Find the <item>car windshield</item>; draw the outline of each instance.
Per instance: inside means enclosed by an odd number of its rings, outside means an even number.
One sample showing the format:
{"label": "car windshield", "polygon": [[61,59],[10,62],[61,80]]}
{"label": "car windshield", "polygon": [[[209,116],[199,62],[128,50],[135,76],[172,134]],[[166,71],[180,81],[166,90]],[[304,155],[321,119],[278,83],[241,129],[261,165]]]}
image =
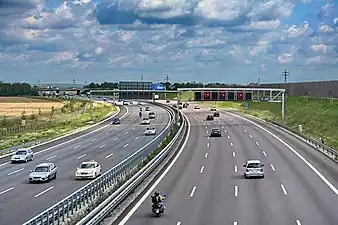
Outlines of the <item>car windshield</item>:
{"label": "car windshield", "polygon": [[118,121],[120,119],[116,118],[115,117],[114,121]]}
{"label": "car windshield", "polygon": [[216,132],[214,131],[218,131],[220,130],[216,128],[211,130],[213,131]]}
{"label": "car windshield", "polygon": [[17,155],[26,155],[28,153],[25,151],[18,151],[14,154]]}
{"label": "car windshield", "polygon": [[93,163],[84,163],[82,164],[81,164],[80,168],[84,169],[95,168],[95,164]]}
{"label": "car windshield", "polygon": [[45,166],[40,166],[42,167],[36,167],[34,171],[35,172],[48,172],[49,170],[49,168]]}
{"label": "car windshield", "polygon": [[249,163],[247,166],[247,168],[261,168],[261,164],[259,163]]}
{"label": "car windshield", "polygon": [[148,118],[144,118],[143,120],[148,120]]}

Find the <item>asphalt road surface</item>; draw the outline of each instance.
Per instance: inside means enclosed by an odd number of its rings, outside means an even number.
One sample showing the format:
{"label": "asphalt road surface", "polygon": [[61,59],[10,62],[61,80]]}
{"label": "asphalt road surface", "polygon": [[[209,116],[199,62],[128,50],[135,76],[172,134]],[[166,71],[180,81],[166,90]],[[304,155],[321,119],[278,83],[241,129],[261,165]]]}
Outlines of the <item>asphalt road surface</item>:
{"label": "asphalt road surface", "polygon": [[[152,140],[156,136],[144,136],[143,133],[147,126],[140,125],[141,120],[138,114],[140,106],[128,106],[128,112],[122,120],[120,125],[111,125],[91,134],[62,146],[36,155],[34,161],[21,164],[6,164],[0,167],[0,225],[19,225],[51,206],[91,181],[76,181],[74,178],[76,167],[84,161],[93,159],[97,161],[101,164],[103,173],[111,168],[119,162],[133,153]],[[56,180],[53,180],[48,183],[28,184],[28,176],[31,170],[38,164],[43,162],[53,162],[59,168]],[[151,123],[157,128],[157,135],[165,128],[169,120],[169,116],[166,110],[156,106],[150,105],[150,109],[155,112],[156,117]],[[148,147],[154,147],[152,144]],[[156,140],[155,142],[162,140]]]}
{"label": "asphalt road surface", "polygon": [[[291,136],[270,128],[281,139],[287,143],[288,147],[270,134],[251,123],[228,113],[221,112],[220,117],[212,121],[204,121],[210,109],[193,110],[193,106],[183,110],[188,117],[191,124],[190,137],[184,150],[172,168],[155,189],[167,195],[166,205],[167,209],[164,215],[158,218],[151,213],[151,201],[149,195],[144,201],[140,200],[136,206],[131,208],[116,224],[123,225],[245,225],[338,225],[338,192],[335,187],[338,187],[337,164]],[[244,179],[243,175],[244,171],[243,165],[247,159],[261,159],[265,165],[265,179]],[[214,138],[208,137],[213,126],[222,129],[222,137]],[[258,125],[268,127],[261,122],[257,122]],[[302,154],[302,160],[297,154]]]}

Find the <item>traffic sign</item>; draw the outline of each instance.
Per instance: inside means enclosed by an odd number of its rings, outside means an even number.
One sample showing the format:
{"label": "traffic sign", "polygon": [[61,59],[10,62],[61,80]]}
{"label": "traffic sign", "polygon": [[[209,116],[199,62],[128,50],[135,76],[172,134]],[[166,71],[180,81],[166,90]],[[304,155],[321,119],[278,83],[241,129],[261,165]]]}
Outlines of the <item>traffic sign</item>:
{"label": "traffic sign", "polygon": [[159,83],[154,83],[156,84],[152,84],[152,90],[165,90],[165,89],[164,85]]}

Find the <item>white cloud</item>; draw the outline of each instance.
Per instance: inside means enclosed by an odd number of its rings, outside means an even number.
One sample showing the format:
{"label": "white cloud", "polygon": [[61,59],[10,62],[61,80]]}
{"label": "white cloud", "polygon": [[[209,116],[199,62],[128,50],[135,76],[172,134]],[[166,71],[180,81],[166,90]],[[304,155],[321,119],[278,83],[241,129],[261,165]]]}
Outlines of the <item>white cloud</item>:
{"label": "white cloud", "polygon": [[[11,4],[6,5],[8,11],[0,9],[0,65],[5,74],[12,74],[9,79],[30,79],[30,72],[42,80],[49,76],[55,75],[55,79],[66,79],[60,74],[71,74],[79,80],[93,79],[92,73],[98,74],[95,78],[100,80],[115,79],[131,79],[141,73],[148,74],[149,79],[159,79],[159,74],[170,73],[178,79],[215,80],[234,82],[248,81],[259,72],[263,80],[275,79],[271,75],[287,64],[289,69],[301,67],[303,74],[293,71],[293,77],[298,76],[305,79],[315,66],[319,68],[325,67],[326,76],[332,76],[337,69],[334,63],[338,57],[338,16],[337,5],[327,4],[320,8],[311,0],[301,7],[308,12],[298,15],[293,15],[294,9],[302,1],[278,0],[257,0],[253,1],[241,0],[113,0],[107,1],[87,0],[65,1],[55,7],[33,0],[25,5]],[[303,18],[303,22],[299,22],[303,14],[319,14],[318,18]],[[13,62],[16,63],[17,77],[13,76]],[[236,74],[236,76],[224,76],[224,70],[229,74]],[[29,75],[22,78],[23,71]],[[312,10],[316,7],[317,11]]]}
{"label": "white cloud", "polygon": [[292,62],[294,59],[293,55],[290,53],[285,53],[279,56],[278,57],[277,59],[278,63],[282,64],[286,64]]}

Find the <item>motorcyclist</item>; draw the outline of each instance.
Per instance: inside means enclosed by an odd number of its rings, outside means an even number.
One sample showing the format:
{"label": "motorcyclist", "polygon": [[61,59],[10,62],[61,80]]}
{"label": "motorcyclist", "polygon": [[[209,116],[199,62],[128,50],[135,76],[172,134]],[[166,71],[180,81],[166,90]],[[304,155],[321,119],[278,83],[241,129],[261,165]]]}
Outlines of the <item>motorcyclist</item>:
{"label": "motorcyclist", "polygon": [[152,198],[153,208],[154,208],[158,205],[156,204],[162,203],[162,206],[164,210],[165,208],[165,207],[163,203],[163,202],[165,198],[165,196],[161,196],[159,192],[155,191],[154,195],[150,198]]}

